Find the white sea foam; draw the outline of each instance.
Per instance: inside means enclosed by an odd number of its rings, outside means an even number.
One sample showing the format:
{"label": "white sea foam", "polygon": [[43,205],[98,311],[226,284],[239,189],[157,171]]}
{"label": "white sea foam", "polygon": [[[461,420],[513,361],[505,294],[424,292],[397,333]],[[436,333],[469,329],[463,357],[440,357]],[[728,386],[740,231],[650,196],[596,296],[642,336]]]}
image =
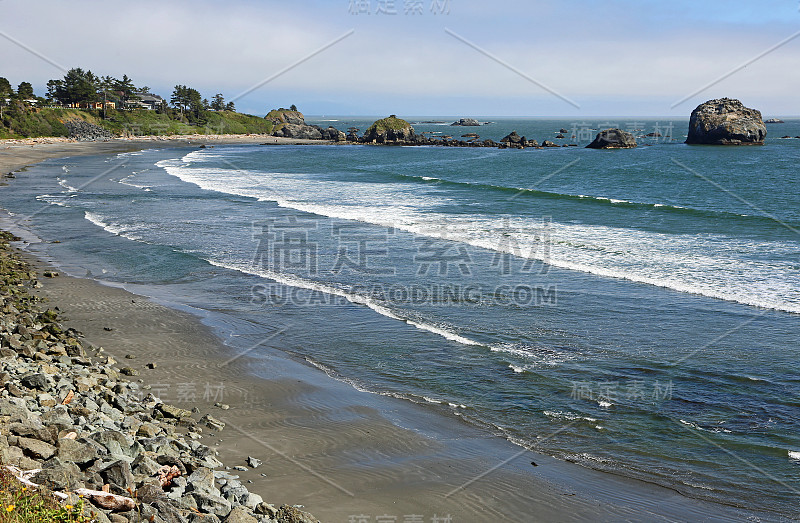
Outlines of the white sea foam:
{"label": "white sea foam", "polygon": [[402,321],[418,329],[427,331],[440,336],[446,339],[466,345],[481,345],[480,343],[458,334],[444,327],[411,320],[399,316],[387,307],[369,297],[347,291],[333,286],[292,275],[278,273],[264,269],[254,270],[250,268],[240,267],[214,260],[206,260],[211,264],[220,267],[266,278],[288,286],[302,288],[343,298],[352,303],[365,306],[382,315],[392,319]]}
{"label": "white sea foam", "polygon": [[112,234],[116,235],[120,235],[125,229],[121,226],[108,223],[105,222],[101,216],[95,213],[89,211],[85,211],[84,214],[85,219],[97,226]]}
{"label": "white sea foam", "polygon": [[66,180],[59,177],[57,177],[58,184],[65,189],[66,189],[66,191],[70,193],[74,193],[79,191],[79,189],[73,187],[68,184]]}
{"label": "white sea foam", "polygon": [[800,461],[800,451],[795,451],[789,450],[788,453],[788,457],[793,460]]}
{"label": "white sea foam", "polygon": [[178,160],[166,160],[157,164],[173,176],[207,190],[276,202],[280,206],[334,218],[358,221],[397,229],[425,236],[443,238],[482,248],[546,262],[554,266],[614,278],[620,278],[689,293],[761,307],[800,313],[800,270],[793,266],[761,260],[761,253],[774,252],[789,260],[798,250],[797,244],[753,239],[738,239],[722,235],[680,235],[605,226],[554,222],[548,227],[551,240],[547,251],[537,234],[541,234],[541,224],[531,219],[519,218],[504,222],[491,216],[442,214],[435,211],[442,200],[429,194],[421,194],[403,183],[365,184],[356,191],[350,182],[324,181],[302,173],[257,172],[203,166],[214,158],[204,151],[195,151]]}
{"label": "white sea foam", "polygon": [[63,207],[67,207],[67,198],[64,197],[64,195],[52,195],[44,194],[36,197],[36,201],[41,201],[49,204]]}
{"label": "white sea foam", "polygon": [[153,185],[139,184],[135,183],[132,181],[138,173],[133,173],[119,180],[119,183],[133,187],[138,188],[145,190],[149,190]]}

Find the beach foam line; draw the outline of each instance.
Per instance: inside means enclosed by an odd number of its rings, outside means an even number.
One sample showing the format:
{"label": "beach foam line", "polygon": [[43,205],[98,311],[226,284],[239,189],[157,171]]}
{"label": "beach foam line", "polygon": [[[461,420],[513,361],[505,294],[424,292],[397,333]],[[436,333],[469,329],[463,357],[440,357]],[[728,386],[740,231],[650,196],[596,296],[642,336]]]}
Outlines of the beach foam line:
{"label": "beach foam line", "polygon": [[330,295],[341,297],[354,304],[365,306],[388,318],[403,322],[418,329],[423,330],[464,345],[481,346],[484,344],[463,336],[443,327],[409,319],[400,316],[387,307],[378,303],[372,298],[347,291],[333,286],[292,275],[282,274],[267,270],[257,270],[245,268],[218,261],[203,258],[209,263],[215,266],[272,280],[283,285],[315,291]]}
{"label": "beach foam line", "polygon": [[[193,151],[181,159],[163,160],[156,164],[169,174],[203,189],[220,193],[253,198],[259,201],[273,202],[282,207],[318,215],[392,228],[424,236],[460,242],[476,247],[496,252],[503,252],[546,263],[552,266],[609,278],[622,279],[674,290],[684,293],[709,297],[756,307],[800,314],[800,303],[749,294],[753,289],[746,281],[742,292],[731,292],[729,284],[707,285],[692,280],[682,281],[668,272],[660,277],[625,269],[593,265],[588,261],[578,261],[568,252],[560,256],[556,251],[557,245],[552,245],[549,253],[545,255],[545,249],[532,249],[527,255],[512,243],[504,247],[494,239],[476,239],[476,231],[469,229],[458,231],[451,228],[445,230],[416,222],[414,216],[390,215],[383,208],[377,211],[355,206],[336,206],[294,201],[278,195],[264,193],[265,176],[281,173],[258,173],[246,170],[229,170],[217,168],[205,172],[188,166],[184,160],[195,161],[203,151]],[[232,185],[219,171],[235,172],[240,186]],[[552,223],[553,237],[559,236],[555,228],[562,224]],[[246,188],[241,186],[242,182],[247,182]]]}
{"label": "beach foam line", "polygon": [[58,184],[66,190],[66,192],[72,193],[76,193],[80,190],[69,185],[65,179],[58,177],[57,176],[57,180]]}

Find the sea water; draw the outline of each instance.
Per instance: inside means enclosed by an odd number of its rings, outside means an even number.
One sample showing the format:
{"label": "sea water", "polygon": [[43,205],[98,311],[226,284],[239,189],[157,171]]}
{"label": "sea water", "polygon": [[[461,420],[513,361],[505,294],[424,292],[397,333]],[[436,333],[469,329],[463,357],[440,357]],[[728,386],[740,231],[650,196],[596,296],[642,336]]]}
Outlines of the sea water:
{"label": "sea water", "polygon": [[[149,150],[106,157],[71,158],[45,162],[22,174],[1,195],[16,221],[44,240],[34,248],[63,262],[71,272],[126,285],[163,300],[204,310],[217,319],[233,351],[260,345],[277,347],[358,388],[424,404],[531,448],[587,466],[670,486],[686,495],[786,514],[796,513],[800,452],[800,140],[777,137],[800,134],[800,120],[770,127],[763,147],[684,146],[687,122],[501,120],[476,128],[417,123],[416,130],[459,136],[471,131],[496,141],[514,129],[527,138],[580,146],[548,149],[502,150],[493,148],[383,147],[360,145],[268,146],[251,145]],[[596,131],[612,125],[633,131],[641,146],[632,150],[598,151],[583,148]],[[370,121],[339,119],[323,125],[366,128]]]}

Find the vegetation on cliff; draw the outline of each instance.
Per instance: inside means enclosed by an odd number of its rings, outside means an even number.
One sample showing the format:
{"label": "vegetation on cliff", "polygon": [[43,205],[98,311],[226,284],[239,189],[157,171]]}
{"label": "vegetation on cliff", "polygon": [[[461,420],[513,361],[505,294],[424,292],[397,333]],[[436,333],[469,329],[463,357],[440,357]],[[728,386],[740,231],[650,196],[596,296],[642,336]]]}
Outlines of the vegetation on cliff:
{"label": "vegetation on cliff", "polygon": [[407,129],[411,127],[408,122],[393,115],[376,121],[367,129],[366,134],[383,134],[390,130],[397,131]]}
{"label": "vegetation on cliff", "polygon": [[75,134],[75,126],[69,126],[70,122],[82,121],[98,126],[116,136],[203,134],[270,134],[275,126],[272,120],[236,112],[233,101],[226,101],[222,93],[215,94],[209,103],[197,90],[185,85],[176,85],[169,101],[151,92],[148,86],[137,87],[126,74],[120,80],[109,76],[97,76],[90,72],[74,67],[63,78],[48,81],[46,97],[37,97],[30,83],[22,82],[15,91],[8,79],[0,77],[0,138],[25,138],[51,136],[84,138]]}

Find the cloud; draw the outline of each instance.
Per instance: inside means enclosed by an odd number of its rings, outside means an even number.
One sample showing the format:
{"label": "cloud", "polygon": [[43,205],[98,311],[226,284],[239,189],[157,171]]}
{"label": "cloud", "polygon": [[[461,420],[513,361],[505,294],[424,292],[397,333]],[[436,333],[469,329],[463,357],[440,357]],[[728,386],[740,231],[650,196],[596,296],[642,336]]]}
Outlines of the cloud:
{"label": "cloud", "polygon": [[[645,3],[628,1],[552,3],[511,0],[501,6],[465,0],[450,3],[450,15],[435,15],[428,9],[419,16],[402,15],[404,2],[394,1],[398,15],[350,15],[349,0],[293,2],[231,0],[223,5],[209,1],[135,2],[109,1],[100,10],[95,2],[77,0],[66,4],[55,0],[4,0],[0,29],[65,65],[89,68],[98,74],[127,75],[167,96],[176,83],[192,85],[208,97],[222,91],[229,99],[354,28],[355,34],[236,102],[238,107],[262,114],[272,105],[311,104],[312,112],[329,112],[325,105],[355,114],[381,110],[419,114],[574,115],[574,108],[445,33],[446,26],[549,87],[580,103],[585,114],[610,114],[606,107],[620,107],[618,100],[630,100],[630,109],[643,114],[669,114],[669,105],[796,31],[800,16],[794,8],[789,19],[784,3],[766,2],[757,8],[741,3],[695,2]],[[678,108],[681,114],[703,100],[722,95],[758,99],[766,112],[798,112],[793,105],[800,38],[764,58]],[[15,83],[27,79],[42,93],[47,80],[64,74],[5,40],[0,40],[3,74]]]}

